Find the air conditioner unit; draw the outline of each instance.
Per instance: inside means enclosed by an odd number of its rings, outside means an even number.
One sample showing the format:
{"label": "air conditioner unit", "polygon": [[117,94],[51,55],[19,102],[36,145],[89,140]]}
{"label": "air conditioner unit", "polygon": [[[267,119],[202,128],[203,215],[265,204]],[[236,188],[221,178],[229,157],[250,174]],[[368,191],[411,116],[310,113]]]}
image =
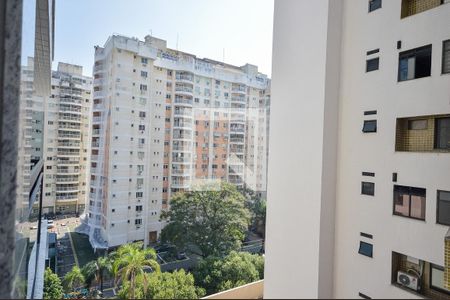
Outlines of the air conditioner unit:
{"label": "air conditioner unit", "polygon": [[417,291],[419,286],[419,280],[417,276],[413,275],[400,271],[398,271],[397,276],[397,283],[401,285],[409,288],[413,290]]}

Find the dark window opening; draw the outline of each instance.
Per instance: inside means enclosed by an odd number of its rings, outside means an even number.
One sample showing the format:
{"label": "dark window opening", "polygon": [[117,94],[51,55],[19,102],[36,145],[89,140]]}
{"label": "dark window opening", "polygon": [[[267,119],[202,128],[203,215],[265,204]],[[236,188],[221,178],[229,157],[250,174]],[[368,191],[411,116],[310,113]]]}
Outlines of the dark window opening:
{"label": "dark window opening", "polygon": [[375,183],[369,182],[361,182],[361,194],[366,195],[374,196],[375,187]]}
{"label": "dark window opening", "polygon": [[426,189],[404,186],[394,185],[394,215],[397,215],[410,218],[421,220],[425,220],[426,202]]}
{"label": "dark window opening", "polygon": [[432,45],[422,47],[402,52],[399,55],[398,81],[403,81],[425,77],[430,76],[431,74],[431,59]]}
{"label": "dark window opening", "polygon": [[369,0],[369,12],[371,12],[382,7],[382,0]]}
{"label": "dark window opening", "polygon": [[373,245],[365,242],[360,241],[360,243],[358,253],[365,256],[373,258]]}
{"label": "dark window opening", "polygon": [[435,128],[436,126],[436,143],[435,148],[440,149],[450,149],[450,118],[446,117],[447,118],[437,118]]}
{"label": "dark window opening", "polygon": [[377,132],[377,121],[375,120],[365,120],[364,122],[362,131],[366,133]]}
{"label": "dark window opening", "polygon": [[450,73],[450,40],[448,40],[443,42],[443,46],[442,65],[442,73],[445,74]]}
{"label": "dark window opening", "polygon": [[437,223],[450,226],[450,191],[438,191],[437,194]]}
{"label": "dark window opening", "polygon": [[366,72],[369,72],[374,71],[379,69],[379,58],[377,57],[378,58],[368,59],[366,62]]}

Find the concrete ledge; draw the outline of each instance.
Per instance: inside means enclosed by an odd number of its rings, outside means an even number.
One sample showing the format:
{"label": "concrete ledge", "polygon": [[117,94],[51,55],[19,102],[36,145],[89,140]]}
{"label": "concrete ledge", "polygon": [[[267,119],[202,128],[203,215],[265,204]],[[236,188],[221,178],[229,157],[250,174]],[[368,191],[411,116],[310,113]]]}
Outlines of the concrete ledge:
{"label": "concrete ledge", "polygon": [[235,288],[225,291],[204,297],[203,299],[263,299],[264,284],[264,280],[254,282]]}

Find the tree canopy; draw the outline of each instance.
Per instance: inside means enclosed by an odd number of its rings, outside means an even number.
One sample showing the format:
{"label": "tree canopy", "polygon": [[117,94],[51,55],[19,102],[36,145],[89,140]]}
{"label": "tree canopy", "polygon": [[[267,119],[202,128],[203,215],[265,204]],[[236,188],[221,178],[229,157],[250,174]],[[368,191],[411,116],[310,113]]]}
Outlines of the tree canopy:
{"label": "tree canopy", "polygon": [[45,271],[44,276],[44,285],[43,298],[46,299],[62,299],[63,297],[63,289],[61,281],[57,275],[53,273],[51,269],[49,268],[48,267]]}
{"label": "tree canopy", "polygon": [[86,281],[83,274],[78,266],[74,266],[71,271],[68,272],[64,277],[63,283],[65,288],[67,292],[71,292],[76,289],[84,286]]}
{"label": "tree canopy", "polygon": [[220,256],[225,255],[231,251],[240,249],[242,239],[243,240],[250,221],[250,214],[248,210],[245,206],[245,198],[233,185],[226,183],[221,183],[220,186],[203,186],[198,190],[179,193],[175,195],[171,200],[170,210],[162,215],[162,219],[168,221],[168,225],[162,230],[161,238],[163,242],[168,242],[176,245],[179,249],[183,249],[188,245],[193,245],[199,248],[204,258],[211,255]]}
{"label": "tree canopy", "polygon": [[264,275],[264,259],[262,256],[245,252],[237,252],[233,251],[224,258],[210,257],[203,260],[194,271],[194,276],[197,284],[206,290],[207,294],[211,294],[226,290],[262,279]]}

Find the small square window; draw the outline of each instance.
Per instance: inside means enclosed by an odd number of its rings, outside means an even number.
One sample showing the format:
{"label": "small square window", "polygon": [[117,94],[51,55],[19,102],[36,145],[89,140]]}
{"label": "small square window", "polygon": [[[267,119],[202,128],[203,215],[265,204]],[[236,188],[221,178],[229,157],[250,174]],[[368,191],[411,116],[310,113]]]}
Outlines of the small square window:
{"label": "small square window", "polygon": [[361,192],[363,195],[367,195],[374,196],[375,187],[375,183],[369,182],[362,182],[361,185]]}
{"label": "small square window", "polygon": [[360,241],[360,243],[358,253],[365,256],[373,258],[373,245],[365,242]]}
{"label": "small square window", "polygon": [[374,71],[379,69],[379,59],[378,57],[376,58],[366,60],[366,72],[369,72]]}
{"label": "small square window", "polygon": [[382,0],[369,0],[369,12],[371,12],[382,7]]}
{"label": "small square window", "polygon": [[377,132],[377,120],[366,120],[364,121],[363,130],[361,130],[365,133],[372,133]]}

